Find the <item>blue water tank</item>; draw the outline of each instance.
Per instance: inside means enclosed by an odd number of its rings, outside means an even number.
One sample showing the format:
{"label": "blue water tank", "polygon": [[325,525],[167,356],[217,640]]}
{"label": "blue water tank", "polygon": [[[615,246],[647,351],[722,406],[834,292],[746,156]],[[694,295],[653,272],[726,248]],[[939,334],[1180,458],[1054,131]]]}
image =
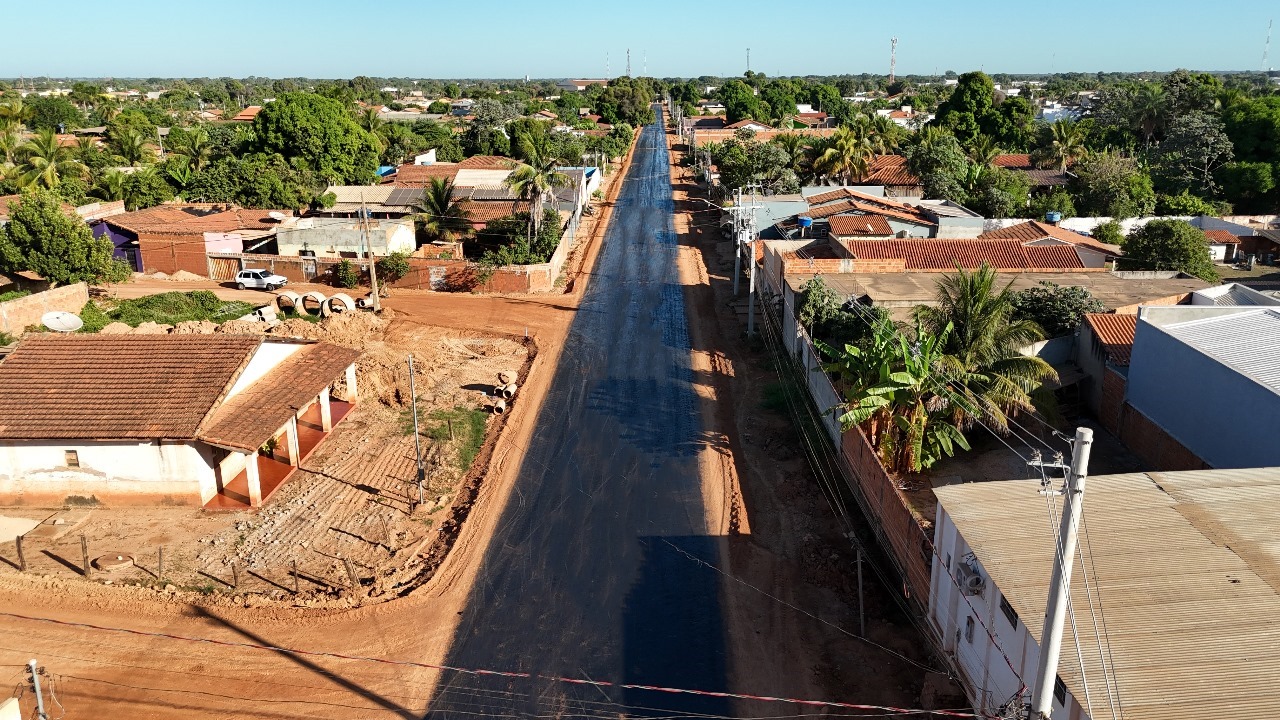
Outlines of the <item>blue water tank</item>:
{"label": "blue water tank", "polygon": [[1051,223],[1055,224],[1061,222],[1062,217],[1061,213],[1056,211],[1050,211],[1046,212],[1045,219],[1047,223]]}
{"label": "blue water tank", "polygon": [[807,229],[812,227],[813,223],[813,218],[806,216],[798,216],[797,219],[799,227]]}

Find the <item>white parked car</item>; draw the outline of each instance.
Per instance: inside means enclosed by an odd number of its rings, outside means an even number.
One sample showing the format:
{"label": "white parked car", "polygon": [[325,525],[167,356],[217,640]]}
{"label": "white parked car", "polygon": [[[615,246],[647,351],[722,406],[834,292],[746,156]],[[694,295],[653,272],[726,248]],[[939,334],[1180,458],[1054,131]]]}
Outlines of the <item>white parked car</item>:
{"label": "white parked car", "polygon": [[274,290],[287,284],[287,278],[274,274],[267,270],[261,269],[245,269],[238,273],[235,279],[237,289],[243,290],[247,288],[254,289]]}

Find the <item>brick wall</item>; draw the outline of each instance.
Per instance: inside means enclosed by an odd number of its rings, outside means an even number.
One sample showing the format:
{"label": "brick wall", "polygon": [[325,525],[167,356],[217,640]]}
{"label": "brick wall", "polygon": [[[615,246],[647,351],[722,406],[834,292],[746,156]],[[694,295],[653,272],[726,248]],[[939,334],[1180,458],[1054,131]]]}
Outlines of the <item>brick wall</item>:
{"label": "brick wall", "polygon": [[1119,437],[1122,411],[1125,401],[1126,379],[1114,370],[1105,366],[1102,373],[1101,395],[1099,419],[1105,429]]}
{"label": "brick wall", "polygon": [[1210,466],[1189,450],[1141,412],[1126,402],[1121,409],[1120,428],[1119,436],[1125,445],[1143,460],[1151,470],[1170,471],[1210,469]]}
{"label": "brick wall", "polygon": [[1120,314],[1137,315],[1140,307],[1145,306],[1171,306],[1185,304],[1190,301],[1191,293],[1182,293],[1151,300],[1145,300],[1140,303],[1116,308],[1114,312]]}
{"label": "brick wall", "polygon": [[59,311],[69,312],[79,314],[89,299],[87,286],[83,283],[75,283],[0,303],[0,332],[18,335],[28,326],[41,324],[43,315],[48,312]]}

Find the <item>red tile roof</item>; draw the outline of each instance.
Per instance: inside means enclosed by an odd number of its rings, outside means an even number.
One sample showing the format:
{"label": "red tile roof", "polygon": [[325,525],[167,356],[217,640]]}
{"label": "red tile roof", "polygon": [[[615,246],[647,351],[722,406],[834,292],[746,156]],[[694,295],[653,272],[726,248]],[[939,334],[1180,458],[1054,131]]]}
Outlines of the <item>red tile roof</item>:
{"label": "red tile roof", "polygon": [[1069,270],[1080,269],[1084,266],[1074,248],[1067,245],[1045,246],[1027,246],[1016,240],[966,240],[896,239],[892,240],[851,240],[846,243],[847,248],[857,259],[905,259],[907,270],[942,270],[953,269],[957,266],[968,269],[980,267],[984,262],[996,270]]}
{"label": "red tile roof", "polygon": [[838,189],[807,198],[811,209],[805,214],[816,219],[854,210],[872,214],[876,214],[920,225],[933,225],[937,224],[918,208],[886,198],[874,196],[844,188]]}
{"label": "red tile roof", "polygon": [[894,231],[882,215],[862,215],[844,214],[831,217],[829,221],[829,234],[833,236],[871,236],[890,237],[894,235]]}
{"label": "red tile roof", "polygon": [[477,155],[465,159],[458,164],[458,168],[475,169],[510,169],[515,161],[510,158],[500,156],[482,155]]}
{"label": "red tile roof", "polygon": [[908,170],[906,158],[899,155],[879,155],[874,158],[869,167],[868,173],[859,180],[860,184],[891,186],[920,186],[922,181]]}
{"label": "red tile roof", "polygon": [[315,343],[299,349],[250,386],[217,408],[207,420],[198,435],[198,439],[218,446],[252,451],[257,449],[273,437],[278,430],[345,371],[361,354],[359,350],[323,343]]}
{"label": "red tile roof", "polygon": [[1087,236],[1053,225],[1036,221],[1028,221],[978,235],[980,239],[1015,239],[1028,242],[1049,238],[1085,247],[1110,256],[1120,256],[1120,247],[1099,242]]}
{"label": "red tile roof", "polygon": [[161,234],[227,233],[242,230],[267,230],[279,227],[279,222],[270,216],[270,212],[279,212],[287,216],[292,215],[292,211],[273,211],[262,209],[228,208],[222,205],[191,204],[187,205],[162,205],[129,213],[111,216],[105,220],[108,224],[134,233]]}
{"label": "red tile roof", "polygon": [[1028,170],[1034,167],[1031,161],[1029,154],[1000,154],[995,157],[993,163],[995,166],[1008,169],[1021,169]]}
{"label": "red tile roof", "polygon": [[1238,244],[1242,241],[1231,232],[1226,230],[1205,230],[1203,233],[1211,244]]}
{"label": "red tile roof", "polygon": [[519,213],[529,211],[529,203],[521,201],[499,200],[492,201],[482,200],[471,200],[460,201],[459,206],[468,213],[468,220],[474,223],[485,223]]}
{"label": "red tile roof", "polygon": [[230,120],[238,122],[248,122],[253,121],[262,110],[262,106],[249,106],[240,111]]}
{"label": "red tile roof", "polygon": [[1086,321],[1111,362],[1119,366],[1128,366],[1136,330],[1137,316],[1125,314],[1101,314],[1089,313],[1084,316]]}
{"label": "red tile roof", "polygon": [[194,438],[201,423],[237,377],[263,339],[257,336],[215,335],[81,335],[34,334],[26,337],[0,365],[0,439],[187,439]]}
{"label": "red tile roof", "polygon": [[431,180],[439,178],[453,180],[461,168],[460,164],[452,163],[438,163],[429,165],[418,165],[406,164],[398,167],[394,178],[394,184],[403,187],[425,187]]}

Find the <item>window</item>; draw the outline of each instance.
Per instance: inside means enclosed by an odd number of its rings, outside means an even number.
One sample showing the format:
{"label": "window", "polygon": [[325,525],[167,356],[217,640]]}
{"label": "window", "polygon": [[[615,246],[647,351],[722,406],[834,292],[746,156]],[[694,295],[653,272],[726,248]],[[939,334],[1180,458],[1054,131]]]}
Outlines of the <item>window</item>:
{"label": "window", "polygon": [[964,632],[966,641],[972,644],[973,640],[975,623],[973,617],[969,615],[966,619],[965,631]]}
{"label": "window", "polygon": [[1066,707],[1066,691],[1065,684],[1060,677],[1055,677],[1054,690],[1054,697],[1061,706]]}
{"label": "window", "polygon": [[64,466],[71,468],[76,468],[80,467],[80,464],[78,456],[78,451],[74,450],[66,450],[64,453]]}
{"label": "window", "polygon": [[1017,630],[1018,624],[1018,615],[1008,602],[1006,597],[1002,594],[1001,594],[999,606],[1013,628]]}
{"label": "window", "polygon": [[946,557],[946,561],[945,568],[950,573],[952,566],[952,556],[949,552]]}

